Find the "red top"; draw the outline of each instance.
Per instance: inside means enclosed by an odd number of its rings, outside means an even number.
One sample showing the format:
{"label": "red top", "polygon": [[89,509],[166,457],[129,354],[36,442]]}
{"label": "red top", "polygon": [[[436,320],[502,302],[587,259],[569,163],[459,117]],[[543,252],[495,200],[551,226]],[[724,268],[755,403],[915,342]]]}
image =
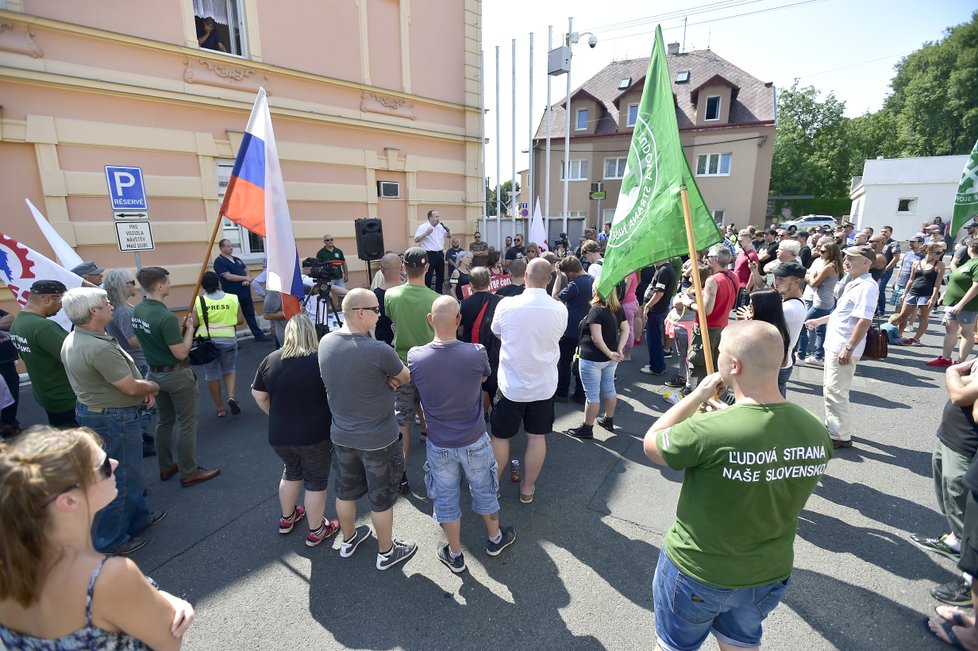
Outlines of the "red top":
{"label": "red top", "polygon": [[733,270],[738,279],[740,284],[740,288],[745,288],[750,278],[751,272],[749,262],[759,263],[759,259],[755,251],[752,249],[746,252],[742,252],[737,255]]}
{"label": "red top", "polygon": [[[717,290],[713,310],[707,315],[707,327],[711,329],[716,328],[724,328],[728,323],[730,313],[734,306],[739,289],[734,275],[727,269],[713,274],[713,278],[717,284]],[[698,313],[696,322],[699,323]]]}

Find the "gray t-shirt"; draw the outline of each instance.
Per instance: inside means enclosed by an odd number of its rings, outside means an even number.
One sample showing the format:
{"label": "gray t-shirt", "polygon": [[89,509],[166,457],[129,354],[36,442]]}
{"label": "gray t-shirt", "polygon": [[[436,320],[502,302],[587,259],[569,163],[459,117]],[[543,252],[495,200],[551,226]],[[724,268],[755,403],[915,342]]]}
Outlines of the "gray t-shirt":
{"label": "gray t-shirt", "polygon": [[121,306],[113,306],[113,317],[110,323],[106,325],[106,333],[116,339],[118,343],[133,359],[137,367],[141,369],[146,366],[146,360],[141,349],[130,344],[128,339],[134,336],[131,317],[133,308],[124,302]]}
{"label": "gray t-shirt", "polygon": [[388,446],[397,439],[399,432],[394,410],[395,393],[387,383],[387,378],[399,375],[404,367],[395,351],[385,343],[374,339],[367,334],[356,334],[340,331],[334,331],[321,338],[318,354],[320,370],[327,393],[332,414],[331,438],[334,444],[362,450],[377,450]]}
{"label": "gray t-shirt", "polygon": [[435,342],[411,348],[408,353],[408,367],[422,403],[427,425],[427,434],[433,445],[445,448],[460,448],[470,445],[480,439],[485,433],[485,424],[482,407],[482,379],[490,375],[491,370],[485,348],[481,345],[454,340],[450,342]]}
{"label": "gray t-shirt", "polygon": [[[281,295],[278,291],[269,290],[266,291],[263,303],[263,313],[274,313],[283,310]],[[277,339],[279,346],[284,345],[284,331],[287,320],[268,320]]]}

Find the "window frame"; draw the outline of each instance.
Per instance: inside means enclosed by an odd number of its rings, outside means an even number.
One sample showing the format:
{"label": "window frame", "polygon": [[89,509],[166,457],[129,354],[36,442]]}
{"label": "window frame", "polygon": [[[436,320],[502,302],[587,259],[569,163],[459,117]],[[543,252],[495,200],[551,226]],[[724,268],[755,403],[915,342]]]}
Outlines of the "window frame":
{"label": "window frame", "polygon": [[[639,105],[637,103],[633,103],[628,105],[627,109],[626,118],[626,127],[633,128],[637,121],[638,109]],[[634,108],[634,116],[632,110]]]}
{"label": "window frame", "polygon": [[[711,211],[711,215],[715,223],[719,226],[723,226],[725,217],[725,209],[715,209]],[[719,213],[719,221],[716,219]]]}
{"label": "window frame", "polygon": [[[198,46],[200,50],[243,59],[250,59],[250,46],[247,27],[245,6],[243,0],[222,0],[225,4],[228,16],[228,34],[230,51],[226,52]],[[203,19],[196,11],[193,0],[183,0],[190,3],[195,25],[194,38],[198,38],[196,34],[196,25],[198,16]],[[240,45],[240,52],[234,52],[236,40]]]}
{"label": "window frame", "polygon": [[[704,108],[704,122],[720,121],[722,114],[722,95],[711,95],[706,97],[706,102]],[[710,101],[716,99],[716,116],[712,118],[709,117],[710,113]]]}
{"label": "window frame", "polygon": [[[625,168],[627,163],[627,156],[618,156],[616,157],[605,157],[604,160],[603,173],[604,171],[603,180],[623,180]],[[616,176],[608,176],[608,167],[609,161],[616,161],[616,171],[620,173]]]}
{"label": "window frame", "polygon": [[[267,243],[265,239],[249,231],[245,228],[221,216],[222,224],[221,231],[222,239],[227,239],[231,241],[235,254],[247,264],[262,263],[267,256]],[[232,173],[235,162],[234,160],[216,160],[216,175],[218,199],[218,206],[222,205],[226,189]],[[256,246],[257,242],[261,242],[261,251]]]}
{"label": "window frame", "polygon": [[[696,176],[711,177],[728,177],[732,175],[732,152],[711,152],[697,155],[696,164],[694,168]],[[727,172],[722,172],[724,162],[726,162]],[[701,172],[701,162],[704,162],[704,164]],[[709,171],[714,168],[714,171]]]}
{"label": "window frame", "polygon": [[[909,215],[916,214],[916,210],[918,199],[918,197],[899,197],[896,213],[902,215]],[[908,210],[901,210],[900,207],[903,202],[908,202]]]}
{"label": "window frame", "polygon": [[589,159],[572,159],[568,161],[561,160],[560,169],[560,180],[563,181],[565,177],[565,163],[569,162],[570,170],[573,174],[575,166],[574,164],[577,163],[578,175],[582,174],[582,167],[583,169],[583,176],[571,176],[567,179],[572,182],[579,181],[587,181],[589,177]]}
{"label": "window frame", "polygon": [[[574,131],[586,131],[588,128],[588,121],[589,109],[586,107],[581,107],[576,109],[575,114],[575,122]],[[580,127],[581,121],[582,114],[584,118],[584,125]]]}

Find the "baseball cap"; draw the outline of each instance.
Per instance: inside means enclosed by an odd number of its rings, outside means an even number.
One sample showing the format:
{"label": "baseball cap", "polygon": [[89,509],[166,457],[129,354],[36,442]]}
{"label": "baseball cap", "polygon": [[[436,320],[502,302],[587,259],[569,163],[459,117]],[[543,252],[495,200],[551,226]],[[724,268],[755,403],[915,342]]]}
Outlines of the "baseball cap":
{"label": "baseball cap", "polygon": [[845,255],[853,257],[864,257],[871,262],[875,262],[877,257],[876,252],[868,245],[858,245],[849,247],[844,250]]}
{"label": "baseball cap", "polygon": [[403,261],[406,267],[411,268],[423,268],[428,263],[427,256],[427,252],[423,249],[419,247],[410,247],[404,252]]}
{"label": "baseball cap", "polygon": [[964,225],[964,228],[969,230],[973,229],[978,228],[978,221],[974,220],[970,221]]}
{"label": "baseball cap", "polygon": [[97,266],[93,261],[85,261],[71,269],[72,272],[80,276],[85,275],[102,274],[106,269]]}
{"label": "baseball cap", "polygon": [[783,262],[774,268],[772,272],[775,277],[790,277],[805,278],[806,274],[806,270],[804,266],[797,262],[793,261]]}
{"label": "baseball cap", "polygon": [[926,238],[924,234],[918,232],[907,241],[915,241],[919,243],[925,242]]}
{"label": "baseball cap", "polygon": [[32,284],[30,290],[30,294],[35,295],[59,295],[64,294],[67,290],[66,286],[61,282],[54,280],[39,280]]}

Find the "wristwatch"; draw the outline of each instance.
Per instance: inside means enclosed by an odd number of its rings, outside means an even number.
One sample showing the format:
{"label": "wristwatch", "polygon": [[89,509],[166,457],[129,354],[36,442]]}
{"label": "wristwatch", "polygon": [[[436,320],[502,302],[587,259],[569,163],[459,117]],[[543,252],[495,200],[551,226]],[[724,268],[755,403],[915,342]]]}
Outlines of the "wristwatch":
{"label": "wristwatch", "polygon": [[852,351],[854,347],[852,347],[854,346],[846,342],[845,346],[844,346],[847,351]]}

